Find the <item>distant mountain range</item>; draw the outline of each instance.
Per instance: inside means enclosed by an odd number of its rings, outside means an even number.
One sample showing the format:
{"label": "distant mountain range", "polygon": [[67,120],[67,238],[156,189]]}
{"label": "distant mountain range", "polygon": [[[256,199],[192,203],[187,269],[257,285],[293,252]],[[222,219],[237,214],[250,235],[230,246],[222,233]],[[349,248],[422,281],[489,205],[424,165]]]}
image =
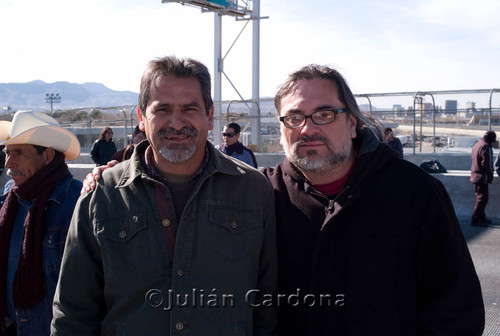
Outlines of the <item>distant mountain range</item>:
{"label": "distant mountain range", "polygon": [[[29,110],[50,111],[50,105],[46,100],[46,94],[58,94],[61,98],[60,103],[53,103],[53,110],[63,110],[96,107],[107,107],[133,105],[137,104],[138,97],[138,93],[127,91],[115,91],[99,83],[90,82],[82,84],[78,84],[62,81],[49,83],[39,80],[24,83],[0,83],[0,114],[6,112],[8,107],[10,107],[10,112],[21,110]],[[270,114],[274,116],[276,112],[273,101],[260,102],[260,107],[261,115]],[[229,108],[231,112],[241,113],[248,112],[248,108],[252,105],[236,102]],[[228,103],[222,105],[222,114],[228,111]],[[369,110],[369,106],[361,103],[360,108],[363,110]],[[374,106],[372,110],[378,110]]]}
{"label": "distant mountain range", "polygon": [[0,107],[3,111],[9,106],[12,111],[29,109],[34,110],[50,111],[50,104],[46,102],[46,94],[58,94],[61,98],[60,103],[53,104],[53,110],[82,108],[85,107],[103,107],[133,105],[137,104],[138,94],[130,91],[115,91],[106,87],[103,84],[90,82],[82,84],[78,84],[61,81],[52,83],[47,83],[41,80],[37,80],[26,83],[0,83]]}

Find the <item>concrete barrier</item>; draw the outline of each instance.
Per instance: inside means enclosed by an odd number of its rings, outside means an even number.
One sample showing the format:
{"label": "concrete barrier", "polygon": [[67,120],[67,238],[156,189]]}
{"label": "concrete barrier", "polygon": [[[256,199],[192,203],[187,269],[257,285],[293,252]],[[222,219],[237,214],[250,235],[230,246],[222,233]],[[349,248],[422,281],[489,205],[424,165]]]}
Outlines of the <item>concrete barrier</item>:
{"label": "concrete barrier", "polygon": [[[432,159],[436,159],[447,168],[448,173],[440,174],[430,174],[434,177],[441,181],[449,194],[455,208],[457,216],[464,217],[470,217],[475,203],[474,185],[469,180],[470,176],[471,158],[470,153],[427,153],[405,154],[405,160],[413,163],[419,167],[422,161]],[[500,218],[500,207],[497,206],[500,200],[500,177],[495,176],[494,180],[489,189],[490,195],[486,213],[488,217]],[[255,153],[259,167],[269,166],[273,167],[277,164],[283,161],[284,153]]]}
{"label": "concrete barrier", "polygon": [[[439,174],[430,174],[443,183],[450,196],[458,216],[465,217],[470,217],[474,206],[475,199],[473,183],[469,183],[471,158],[469,154],[445,153],[421,153],[412,155],[405,155],[405,159],[419,166],[422,161],[429,159],[438,159],[447,169],[449,173]],[[95,166],[87,152],[83,152],[78,159],[68,162],[68,166],[75,179],[82,180]],[[493,183],[490,186],[490,199],[486,210],[487,216],[492,217],[500,218],[500,207],[497,206],[500,200],[500,178],[495,176]],[[285,156],[284,153],[255,153],[259,168],[269,166],[273,167],[283,161]],[[0,189],[3,190],[3,186],[8,179],[4,171],[0,176]]]}

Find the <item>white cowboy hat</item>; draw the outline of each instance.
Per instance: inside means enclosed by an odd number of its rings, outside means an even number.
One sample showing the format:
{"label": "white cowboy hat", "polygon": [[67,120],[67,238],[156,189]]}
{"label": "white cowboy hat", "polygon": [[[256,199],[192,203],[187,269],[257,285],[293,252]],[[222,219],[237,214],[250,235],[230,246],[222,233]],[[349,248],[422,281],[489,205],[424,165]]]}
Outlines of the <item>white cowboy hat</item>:
{"label": "white cowboy hat", "polygon": [[27,144],[37,145],[45,147],[51,147],[58,151],[62,152],[65,156],[65,160],[73,160],[79,157],[80,151],[80,143],[74,134],[67,130],[61,127],[59,123],[53,118],[41,112],[31,111],[18,111],[14,116],[12,122],[4,121],[0,122],[0,145]]}

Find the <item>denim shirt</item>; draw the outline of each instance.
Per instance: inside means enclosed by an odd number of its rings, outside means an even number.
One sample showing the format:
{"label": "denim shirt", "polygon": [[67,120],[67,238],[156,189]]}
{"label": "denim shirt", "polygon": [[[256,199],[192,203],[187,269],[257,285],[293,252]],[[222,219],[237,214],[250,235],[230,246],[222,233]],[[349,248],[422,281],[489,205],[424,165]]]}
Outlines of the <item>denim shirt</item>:
{"label": "denim shirt", "polygon": [[254,158],[247,147],[243,147],[243,149],[240,153],[237,151],[233,151],[230,156],[225,150],[222,150],[221,145],[216,146],[216,148],[223,153],[239,160],[246,163],[251,166],[255,168],[257,168],[255,161],[254,163]]}
{"label": "denim shirt", "polygon": [[[95,190],[79,200],[75,209],[64,255],[59,282],[54,301],[54,318],[51,329],[53,335],[214,335],[269,335],[273,332],[276,320],[276,309],[265,307],[259,300],[259,294],[273,294],[276,288],[277,274],[274,197],[269,181],[258,171],[234,159],[227,158],[208,143],[209,161],[199,177],[180,218],[161,218],[161,207],[174,208],[171,194],[167,187],[146,174],[140,160],[148,145],[146,140],[137,146],[132,158],[104,172]],[[168,241],[164,236],[163,228],[177,226],[174,258],[170,261]],[[162,188],[167,203],[159,204],[155,194],[159,184]]]}
{"label": "denim shirt", "polygon": [[[74,207],[80,194],[82,183],[72,178],[69,172],[64,178],[58,181],[47,202],[44,218],[44,231],[42,241],[42,267],[44,278],[45,296],[43,300],[33,308],[26,310],[15,310],[11,302],[7,303],[9,318],[16,323],[19,336],[42,336],[50,334],[50,322],[52,318],[52,304],[58,277],[66,237]],[[20,230],[17,241],[11,241],[9,261],[13,260],[18,261],[22,243],[23,232]],[[22,228],[27,210],[31,204],[19,198],[20,203],[15,225]],[[9,283],[7,292],[9,301],[12,299],[12,283]],[[1,195],[0,200],[0,208],[3,204],[7,195]],[[9,266],[10,274],[18,268]],[[10,278],[14,278],[12,273]]]}

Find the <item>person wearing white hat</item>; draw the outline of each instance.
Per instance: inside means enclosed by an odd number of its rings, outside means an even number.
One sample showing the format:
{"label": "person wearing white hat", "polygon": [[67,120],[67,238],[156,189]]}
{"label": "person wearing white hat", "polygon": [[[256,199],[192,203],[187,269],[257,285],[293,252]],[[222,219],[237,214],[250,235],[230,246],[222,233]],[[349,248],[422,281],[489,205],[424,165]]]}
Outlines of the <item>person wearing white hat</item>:
{"label": "person wearing white hat", "polygon": [[73,178],[64,160],[75,160],[80,154],[80,145],[77,138],[69,131],[61,127],[55,119],[41,112],[20,111],[15,114],[12,122],[0,122],[0,145],[5,146],[5,167],[14,182],[9,192],[0,197],[0,335],[49,335],[52,315],[52,304],[67,233],[74,207],[79,196],[82,183]]}

